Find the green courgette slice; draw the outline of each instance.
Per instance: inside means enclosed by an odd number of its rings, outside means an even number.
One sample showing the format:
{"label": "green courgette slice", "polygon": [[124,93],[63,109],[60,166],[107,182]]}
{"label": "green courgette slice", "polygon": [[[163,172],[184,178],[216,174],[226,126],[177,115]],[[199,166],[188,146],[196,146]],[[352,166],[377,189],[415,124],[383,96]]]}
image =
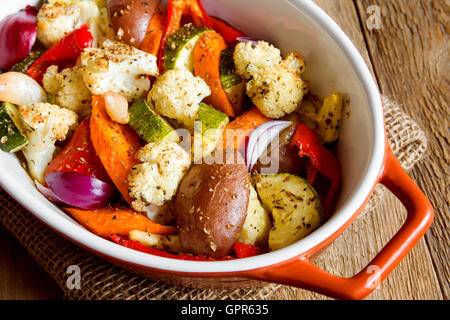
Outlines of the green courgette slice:
{"label": "green courgette slice", "polygon": [[235,66],[233,55],[234,55],[234,49],[228,48],[221,52],[220,63],[220,76],[221,82],[223,89],[227,89],[237,85],[244,81],[242,79],[238,74],[237,76]]}
{"label": "green courgette slice", "polygon": [[10,103],[1,103],[0,108],[0,147],[3,151],[10,152],[16,152],[22,149],[28,142],[24,125],[20,114],[16,106]]}
{"label": "green courgette slice", "polygon": [[149,106],[145,100],[141,99],[136,102],[130,107],[129,112],[130,115],[129,124],[143,139],[150,143],[153,142],[158,142],[164,140],[175,142],[179,142],[179,137],[175,130],[171,127],[169,123],[159,115]]}
{"label": "green courgette slice", "polygon": [[178,68],[179,69],[186,69],[193,73],[194,65],[194,48],[203,33],[209,30],[208,28],[194,25],[192,24],[188,24],[178,29],[174,34],[173,34],[168,37],[164,50],[164,67],[166,71]]}
{"label": "green courgette slice", "polygon": [[285,247],[303,238],[320,226],[323,221],[322,206],[320,199],[315,189],[303,178],[292,174],[282,173],[268,175],[259,175],[254,178],[255,187],[263,205],[271,212],[275,226],[269,231],[269,246],[270,250],[277,250]]}

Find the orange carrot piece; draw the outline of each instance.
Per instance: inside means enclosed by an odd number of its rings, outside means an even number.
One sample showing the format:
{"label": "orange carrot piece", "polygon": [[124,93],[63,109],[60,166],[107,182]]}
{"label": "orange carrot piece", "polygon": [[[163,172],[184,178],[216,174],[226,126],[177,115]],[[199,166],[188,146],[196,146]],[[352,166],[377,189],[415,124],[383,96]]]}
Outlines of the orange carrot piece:
{"label": "orange carrot piece", "polygon": [[176,227],[161,225],[152,221],[145,216],[130,209],[124,208],[113,208],[110,207],[96,210],[85,210],[74,208],[63,208],[76,220],[83,226],[90,231],[102,237],[109,238],[110,236],[115,234],[123,236],[128,236],[129,232],[135,230],[164,235],[174,234],[176,231]]}
{"label": "orange carrot piece", "polygon": [[224,149],[228,147],[234,148],[236,150],[240,150],[244,148],[245,144],[246,138],[250,136],[251,132],[259,126],[271,120],[265,116],[255,107],[244,113],[228,124],[222,138],[225,142]]}
{"label": "orange carrot piece", "polygon": [[238,116],[239,110],[235,110],[227,95],[223,89],[220,78],[220,57],[223,50],[227,48],[226,42],[221,35],[213,31],[209,31],[204,33],[194,48],[194,74],[202,78],[208,85],[211,91],[211,95],[204,100],[206,102],[229,116],[234,117]]}
{"label": "orange carrot piece", "polygon": [[111,179],[126,201],[131,205],[132,199],[128,192],[128,183],[127,179],[132,167],[140,162],[135,158],[136,151],[142,147],[139,137],[131,127],[112,121],[106,113],[104,107],[104,99],[99,96],[93,96],[92,107],[92,114],[90,122],[91,136],[92,143],[97,154]]}
{"label": "orange carrot piece", "polygon": [[151,19],[148,27],[146,35],[141,45],[141,50],[142,50],[155,56],[157,56],[159,51],[166,24],[166,19],[164,14],[159,8],[154,14]]}

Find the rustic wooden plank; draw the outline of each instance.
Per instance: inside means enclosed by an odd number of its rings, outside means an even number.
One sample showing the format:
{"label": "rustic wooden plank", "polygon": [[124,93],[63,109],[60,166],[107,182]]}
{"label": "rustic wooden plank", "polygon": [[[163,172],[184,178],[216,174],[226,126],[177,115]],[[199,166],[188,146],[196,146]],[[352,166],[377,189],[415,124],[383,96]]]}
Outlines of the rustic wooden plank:
{"label": "rustic wooden plank", "polygon": [[[371,213],[359,218],[328,248],[314,261],[318,266],[333,274],[348,277],[358,272],[376,255],[392,236],[399,229],[405,218],[405,211],[400,202],[393,196],[387,193],[379,207]],[[441,299],[442,296],[429,252],[424,240],[421,240],[411,252],[368,299]],[[337,22],[350,38],[362,55],[370,69],[373,71],[370,56],[368,52],[355,5],[352,0],[313,0]],[[323,296],[303,290],[286,287],[282,287],[276,295],[277,299],[326,299]]]}
{"label": "rustic wooden plank", "polygon": [[0,300],[13,300],[18,299],[22,300],[33,299],[61,299],[63,295],[62,292],[50,276],[44,272],[28,254],[24,248],[19,244],[17,240],[13,238],[7,230],[0,223]]}
{"label": "rustic wooden plank", "polygon": [[372,59],[382,92],[403,105],[405,109],[424,129],[429,139],[429,151],[427,157],[412,171],[412,176],[431,201],[435,209],[436,219],[426,237],[444,296],[448,299],[450,295],[450,269],[449,265],[450,255],[449,249],[450,187],[449,123],[450,115],[449,99],[450,87],[450,65],[449,61],[450,39],[450,3],[445,0],[424,1],[398,0],[393,1],[377,0],[357,0],[358,9],[363,20],[367,19],[366,8],[370,5],[378,5],[381,10],[382,23],[380,30],[368,30],[366,25],[364,30]]}

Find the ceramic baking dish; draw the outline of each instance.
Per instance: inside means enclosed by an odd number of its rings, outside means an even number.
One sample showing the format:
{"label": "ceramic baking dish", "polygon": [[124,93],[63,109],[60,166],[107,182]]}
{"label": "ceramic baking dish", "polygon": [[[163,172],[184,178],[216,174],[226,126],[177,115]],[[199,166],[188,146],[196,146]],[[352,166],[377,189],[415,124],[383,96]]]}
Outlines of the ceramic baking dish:
{"label": "ceramic baking dish", "polygon": [[[290,246],[277,251],[250,258],[216,262],[205,262],[176,260],[149,255],[123,247],[94,235],[79,225],[66,214],[40,194],[14,154],[0,152],[0,185],[13,197],[41,221],[60,234],[90,251],[132,272],[173,284],[205,288],[230,288],[254,286],[264,281],[280,283],[312,290],[335,298],[358,299],[369,295],[412,248],[428,229],[433,219],[433,211],[428,200],[403,170],[391,151],[386,138],[382,105],[378,89],[368,69],[358,51],[336,23],[310,0],[202,0],[208,13],[222,18],[251,36],[264,39],[278,46],[285,53],[292,50],[298,51],[304,56],[307,66],[306,78],[311,81],[313,93],[323,97],[334,91],[342,92],[350,98],[349,114],[343,124],[337,152],[343,175],[343,188],[334,213],[325,224],[305,238]],[[400,199],[407,209],[408,215],[403,227],[365,268],[352,278],[343,278],[332,275],[320,269],[310,262],[310,257],[318,253],[340,235],[354,220],[365,206],[375,187],[380,183],[384,185]],[[0,18],[31,4],[35,5],[38,1],[15,0],[2,3]]]}

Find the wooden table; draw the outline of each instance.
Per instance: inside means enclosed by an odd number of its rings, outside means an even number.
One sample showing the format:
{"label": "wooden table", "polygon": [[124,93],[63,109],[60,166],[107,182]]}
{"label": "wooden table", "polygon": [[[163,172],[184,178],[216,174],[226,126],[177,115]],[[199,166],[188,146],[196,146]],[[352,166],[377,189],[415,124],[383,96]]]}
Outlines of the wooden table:
{"label": "wooden table", "polygon": [[[429,150],[427,155],[410,174],[431,200],[435,209],[436,219],[429,232],[381,285],[368,299],[448,299],[450,295],[449,242],[449,202],[450,198],[449,141],[449,94],[450,74],[449,53],[450,9],[448,0],[315,0],[342,28],[358,48],[372,72],[383,94],[403,105],[405,111],[414,118],[429,136]],[[374,212],[359,218],[316,261],[317,265],[336,275],[350,276],[365,266],[400,227],[405,217],[405,210],[396,198],[388,193]],[[7,232],[4,228],[0,226],[0,299],[62,299],[62,293],[56,285],[32,260],[25,251]],[[284,287],[276,293],[276,299],[325,299],[325,297],[303,290]],[[379,29],[372,29],[366,21],[377,12],[368,8],[373,5],[380,9],[381,24]]]}

